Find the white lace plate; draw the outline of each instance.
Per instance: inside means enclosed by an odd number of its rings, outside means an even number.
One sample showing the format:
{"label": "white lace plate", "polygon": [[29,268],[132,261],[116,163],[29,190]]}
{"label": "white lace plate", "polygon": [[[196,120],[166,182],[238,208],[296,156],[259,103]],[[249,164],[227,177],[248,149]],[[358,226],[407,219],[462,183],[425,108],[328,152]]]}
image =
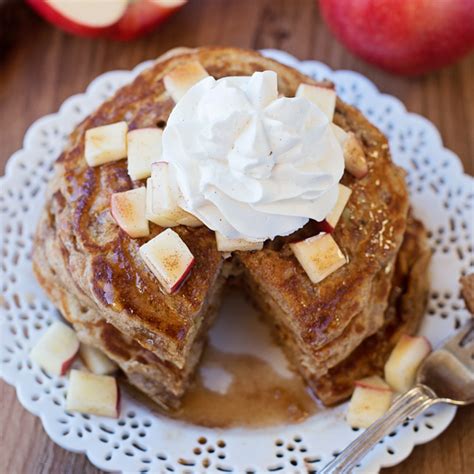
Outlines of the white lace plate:
{"label": "white lace plate", "polygon": [[[39,119],[27,131],[22,149],[12,156],[0,181],[1,240],[0,245],[2,279],[0,345],[1,377],[16,388],[19,400],[26,409],[40,417],[47,433],[56,443],[68,450],[86,453],[92,464],[106,471],[195,473],[200,472],[315,472],[358,435],[344,421],[345,405],[319,412],[301,424],[260,429],[210,429],[183,424],[152,413],[148,408],[125,396],[120,419],[116,420],[65,412],[66,377],[52,378],[29,361],[28,354],[40,334],[59,316],[32,276],[30,255],[33,235],[53,161],[59,154],[71,129],[118,88],[132,79],[151,63],[146,61],[131,71],[116,71],[103,74],[92,82],[85,93],[73,96],[66,100],[58,112]],[[317,79],[327,78],[335,82],[339,95],[346,101],[356,106],[389,137],[394,160],[408,171],[408,182],[416,215],[422,218],[430,232],[430,240],[434,253],[431,268],[431,288],[428,312],[420,331],[435,344],[450,334],[469,317],[459,293],[458,276],[473,270],[474,214],[474,180],[464,174],[459,157],[443,147],[439,134],[433,125],[421,116],[408,113],[398,99],[380,93],[366,77],[350,71],[333,71],[317,61],[299,61],[282,51],[266,50],[265,54],[290,65]],[[408,456],[415,445],[427,442],[440,434],[454,418],[455,407],[439,406],[399,428],[379,444],[364,461],[360,471],[376,472],[382,467],[397,464]],[[220,322],[211,337],[222,332]]]}

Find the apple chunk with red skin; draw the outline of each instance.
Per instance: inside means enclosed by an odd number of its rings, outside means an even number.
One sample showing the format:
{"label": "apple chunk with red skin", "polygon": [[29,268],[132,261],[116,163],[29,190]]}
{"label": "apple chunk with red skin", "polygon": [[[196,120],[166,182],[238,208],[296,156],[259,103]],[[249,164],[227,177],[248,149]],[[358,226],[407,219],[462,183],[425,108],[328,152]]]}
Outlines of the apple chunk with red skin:
{"label": "apple chunk with red skin", "polygon": [[224,252],[241,251],[248,251],[261,250],[263,247],[264,241],[248,241],[244,239],[229,239],[220,233],[216,231],[215,234],[217,246],[218,251]]}
{"label": "apple chunk with red skin", "polygon": [[290,244],[290,248],[310,279],[312,283],[319,283],[332,273],[340,268],[348,262],[331,235],[326,233],[319,234],[299,242]]}
{"label": "apple chunk with red skin", "polygon": [[158,128],[142,128],[129,131],[127,135],[128,163],[128,173],[132,180],[138,180],[148,178],[151,174],[151,167],[153,162],[157,161],[161,158],[162,150],[162,130]]}
{"label": "apple chunk with red skin", "polygon": [[99,375],[77,370],[72,370],[70,375],[66,399],[66,410],[87,414],[116,418],[119,416],[120,408],[120,392],[118,384],[115,378],[107,375]]}
{"label": "apple chunk with red skin", "polygon": [[79,350],[79,341],[74,330],[60,321],[55,321],[47,330],[36,343],[30,353],[30,359],[42,368],[53,375],[64,375],[72,364]]}
{"label": "apple chunk with red skin", "polygon": [[120,40],[129,40],[145,34],[155,28],[185,4],[187,0],[50,0],[27,0],[31,7],[46,20],[67,32],[86,37],[105,37]]}
{"label": "apple chunk with red skin", "polygon": [[118,365],[106,356],[103,352],[96,348],[92,346],[81,343],[79,351],[80,358],[91,372],[97,375],[106,375],[114,373],[118,369]]}
{"label": "apple chunk with red skin", "polygon": [[149,235],[149,225],[146,216],[146,187],[142,187],[126,191],[112,194],[111,199],[111,213],[119,227],[127,233],[131,238],[144,237]]}
{"label": "apple chunk with red skin", "polygon": [[415,381],[417,371],[422,362],[432,350],[430,342],[424,337],[420,336],[414,337],[403,334],[391,353],[385,365],[385,379],[392,388],[399,392],[404,392],[410,389],[413,385]]}
{"label": "apple chunk with red skin", "polygon": [[126,141],[128,126],[124,121],[88,129],[85,134],[85,139],[84,156],[89,166],[93,167],[126,158],[127,156],[127,139]]}
{"label": "apple chunk with red skin", "polygon": [[198,61],[192,60],[177,66],[177,67],[164,76],[163,81],[166,89],[175,102],[179,101],[191,87],[209,75],[202,65]]}
{"label": "apple chunk with red skin", "polygon": [[392,397],[393,393],[389,386],[379,376],[371,376],[355,382],[355,388],[352,397],[350,401],[346,418],[347,422],[353,427],[362,428],[366,428],[379,418],[384,415],[391,405]]}
{"label": "apple chunk with red skin", "polygon": [[177,233],[170,229],[166,229],[148,242],[140,247],[140,254],[147,266],[159,281],[166,292],[170,294],[176,292],[183,283],[189,274],[195,262],[194,256],[185,243]]}

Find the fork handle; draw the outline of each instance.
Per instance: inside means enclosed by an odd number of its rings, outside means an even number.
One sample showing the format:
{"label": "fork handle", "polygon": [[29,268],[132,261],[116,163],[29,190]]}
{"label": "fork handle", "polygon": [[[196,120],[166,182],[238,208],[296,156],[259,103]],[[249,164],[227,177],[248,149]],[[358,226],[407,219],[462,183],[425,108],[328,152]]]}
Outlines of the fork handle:
{"label": "fork handle", "polygon": [[336,458],[322,469],[318,474],[342,474],[350,472],[363,457],[385,436],[391,432],[408,418],[413,418],[422,412],[427,408],[440,401],[432,390],[428,387],[418,383],[414,388],[396,398],[390,409],[380,418],[375,422],[342,451]]}

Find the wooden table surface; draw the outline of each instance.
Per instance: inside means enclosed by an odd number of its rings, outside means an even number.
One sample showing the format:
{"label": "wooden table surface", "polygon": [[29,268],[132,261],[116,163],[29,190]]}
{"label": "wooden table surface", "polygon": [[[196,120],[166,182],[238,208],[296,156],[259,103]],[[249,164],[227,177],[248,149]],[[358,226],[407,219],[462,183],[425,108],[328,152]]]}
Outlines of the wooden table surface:
{"label": "wooden table surface", "polygon": [[[172,47],[220,44],[252,48],[281,48],[303,59],[318,59],[337,69],[352,69],[366,75],[383,91],[402,99],[408,110],[424,115],[438,127],[446,146],[460,156],[467,171],[472,174],[474,170],[474,89],[471,84],[474,73],[474,56],[467,58],[451,67],[421,78],[404,78],[391,75],[368,65],[351,55],[335,41],[321,19],[315,0],[194,0],[159,30],[144,39],[128,43],[75,38],[50,27],[20,3],[0,1],[0,169],[2,174],[7,158],[21,146],[23,136],[28,126],[39,117],[55,111],[68,96],[83,91],[90,81],[107,70],[129,69],[139,62],[156,57]],[[38,419],[24,410],[17,401],[14,390],[2,381],[0,385],[1,397],[0,420],[0,473],[98,473],[83,455],[66,452],[49,440]],[[474,407],[460,409],[452,425],[434,441],[416,448],[410,457],[400,465],[383,471],[390,474],[401,473],[434,474],[474,472]]]}

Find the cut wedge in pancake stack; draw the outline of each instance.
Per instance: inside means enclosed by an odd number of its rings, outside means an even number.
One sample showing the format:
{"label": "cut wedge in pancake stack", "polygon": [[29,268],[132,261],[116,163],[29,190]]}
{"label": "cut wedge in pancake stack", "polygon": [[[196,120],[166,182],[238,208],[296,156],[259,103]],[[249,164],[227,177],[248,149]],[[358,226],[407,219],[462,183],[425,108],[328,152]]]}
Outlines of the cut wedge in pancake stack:
{"label": "cut wedge in pancake stack", "polygon": [[[35,274],[56,306],[75,329],[81,341],[102,350],[119,365],[130,382],[165,408],[175,408],[191,382],[205,345],[206,335],[216,314],[227,277],[235,273],[266,318],[294,366],[325,404],[333,404],[351,395],[353,380],[381,371],[388,354],[402,332],[413,333],[423,313],[426,294],[426,269],[429,258],[423,226],[409,215],[409,202],[403,172],[392,163],[385,137],[356,110],[336,98],[330,84],[316,82],[297,71],[248,50],[215,47],[192,50],[181,48],[166,54],[83,121],[72,134],[67,147],[57,161],[36,236],[33,257]],[[162,128],[166,127],[171,111],[195,82],[207,77],[250,76],[257,71],[276,71],[279,94],[288,97],[311,94],[311,85],[323,90],[316,98],[323,113],[330,113],[348,158],[339,196],[343,201],[322,224],[312,221],[291,235],[265,241],[243,242],[217,234],[183,209],[164,204],[168,195],[152,183],[156,176],[167,177],[166,163],[154,163],[150,153],[143,162],[134,158],[146,144],[147,149],[159,154]],[[187,258],[179,276],[157,263],[165,237]],[[335,256],[330,266],[313,267],[311,260],[320,249]],[[119,133],[106,127],[110,149],[104,150],[99,137],[105,131],[102,126],[114,124]],[[115,133],[128,134],[128,149]],[[140,209],[130,219],[130,209]],[[161,205],[153,206],[157,194]]]}

